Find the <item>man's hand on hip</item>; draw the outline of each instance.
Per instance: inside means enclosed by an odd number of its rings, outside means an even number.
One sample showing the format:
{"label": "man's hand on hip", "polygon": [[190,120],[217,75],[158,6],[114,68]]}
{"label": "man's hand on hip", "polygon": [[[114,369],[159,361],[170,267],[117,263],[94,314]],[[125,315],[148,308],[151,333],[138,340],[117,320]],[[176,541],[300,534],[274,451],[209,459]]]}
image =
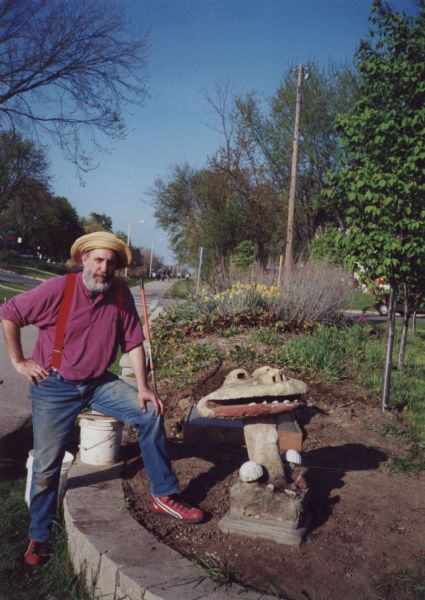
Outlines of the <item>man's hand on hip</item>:
{"label": "man's hand on hip", "polygon": [[25,377],[31,384],[35,385],[39,382],[43,381],[49,375],[47,371],[37,364],[34,360],[30,359],[24,359],[20,361],[15,363],[14,365],[17,372]]}

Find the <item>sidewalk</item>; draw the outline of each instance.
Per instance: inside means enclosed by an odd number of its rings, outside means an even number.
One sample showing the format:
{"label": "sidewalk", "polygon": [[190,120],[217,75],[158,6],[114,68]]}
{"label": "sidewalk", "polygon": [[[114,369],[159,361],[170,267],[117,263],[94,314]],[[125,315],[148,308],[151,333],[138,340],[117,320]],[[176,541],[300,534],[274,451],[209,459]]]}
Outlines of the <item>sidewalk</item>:
{"label": "sidewalk", "polygon": [[[20,440],[25,436],[25,446],[28,446],[27,439],[32,437],[31,424],[31,408],[28,396],[28,384],[24,378],[18,374],[12,366],[5,345],[3,333],[0,332],[0,451],[0,457],[14,453],[19,449],[24,452],[32,448],[22,448]],[[30,326],[22,329],[22,340],[24,352],[27,356],[31,353],[38,332],[35,327]]]}

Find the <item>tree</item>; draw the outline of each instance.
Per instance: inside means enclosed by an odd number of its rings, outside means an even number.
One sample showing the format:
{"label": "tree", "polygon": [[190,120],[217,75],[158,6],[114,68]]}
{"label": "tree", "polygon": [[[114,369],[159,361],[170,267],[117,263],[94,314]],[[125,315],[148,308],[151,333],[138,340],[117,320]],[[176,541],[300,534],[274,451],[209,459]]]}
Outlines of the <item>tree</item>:
{"label": "tree", "polygon": [[48,180],[48,162],[44,150],[33,142],[25,139],[18,133],[13,131],[0,132],[0,211],[4,209],[11,198],[25,181],[37,179],[37,180],[47,184]]}
{"label": "tree", "polygon": [[103,231],[112,232],[112,219],[105,214],[100,214],[95,212],[91,212],[88,219],[82,219],[83,228],[86,234],[91,233],[97,231]]}
{"label": "tree", "polygon": [[3,0],[0,7],[0,123],[4,129],[14,128],[38,134],[46,131],[79,168],[87,169],[90,162],[83,143],[84,131],[91,143],[98,144],[98,133],[114,138],[124,136],[123,108],[128,102],[141,103],[145,96],[145,87],[141,76],[146,50],[146,36],[140,32],[132,33],[118,3],[101,0]]}
{"label": "tree", "polygon": [[45,241],[45,253],[52,258],[61,261],[66,260],[69,256],[69,251],[74,241],[79,237],[84,234],[84,231],[80,217],[75,209],[65,197],[52,197],[51,202],[51,213],[55,222],[48,227],[46,225],[45,230],[47,234]]}
{"label": "tree", "polygon": [[197,266],[200,246],[205,247],[205,258],[204,267],[207,272],[211,263],[217,255],[230,258],[237,245],[248,238],[258,247],[258,260],[264,260],[270,250],[272,233],[277,226],[277,220],[273,205],[268,196],[269,191],[266,185],[251,188],[251,184],[246,183],[246,189],[250,189],[252,193],[246,194],[242,188],[234,189],[228,183],[228,177],[221,169],[213,167],[195,170],[187,165],[175,166],[167,182],[157,178],[152,193],[155,210],[154,215],[161,227],[168,232],[171,246],[178,262]]}
{"label": "tree", "polygon": [[237,246],[233,255],[232,260],[235,265],[239,267],[249,267],[255,262],[257,254],[257,249],[256,244],[246,239]]}
{"label": "tree", "polygon": [[397,294],[402,294],[408,308],[425,270],[425,152],[423,136],[425,129],[425,7],[422,2],[416,15],[411,17],[397,13],[380,0],[375,0],[372,6],[369,38],[361,43],[357,55],[360,78],[360,98],[353,110],[340,118],[338,124],[342,137],[344,155],[339,165],[329,177],[330,187],[326,194],[327,199],[339,204],[344,213],[347,232],[342,236],[352,260],[359,262],[370,279],[385,278],[391,287],[386,353],[382,394],[382,408],[388,409],[394,334],[395,305]]}
{"label": "tree", "polygon": [[26,179],[11,198],[6,208],[0,215],[3,227],[16,233],[22,240],[22,248],[35,254],[39,251],[43,255],[62,261],[69,256],[69,249],[76,238],[83,234],[83,229],[79,218],[75,210],[70,204],[66,198],[54,197],[43,182],[36,180]]}
{"label": "tree", "polygon": [[40,244],[40,232],[46,222],[51,222],[51,220],[47,215],[47,207],[50,199],[50,195],[46,186],[42,183],[36,180],[25,180],[20,186],[9,202],[6,208],[1,215],[2,222],[6,224],[9,229],[16,232],[18,236],[22,239],[22,249],[35,252]]}
{"label": "tree", "polygon": [[[340,135],[334,128],[337,115],[353,106],[358,92],[358,84],[355,72],[349,65],[331,65],[325,69],[320,69],[315,62],[309,62],[303,69],[308,76],[302,88],[302,104],[301,111],[295,210],[296,224],[294,240],[299,251],[313,239],[318,229],[327,223],[339,225],[341,218],[334,206],[322,199],[321,192],[325,184],[326,172],[336,164],[340,148],[339,141]],[[236,98],[234,116],[236,124],[239,153],[247,157],[258,173],[264,173],[274,186],[277,199],[276,210],[285,211],[289,194],[290,172],[296,102],[296,79],[291,69],[284,78],[278,90],[269,100],[266,111],[255,93],[251,93],[244,97]],[[282,249],[284,232],[281,233],[280,242]]]}
{"label": "tree", "polygon": [[[292,74],[288,74],[280,89],[270,101],[270,114],[262,115],[262,106],[253,93],[244,98],[231,98],[228,86],[216,89],[215,95],[206,97],[218,118],[223,141],[216,153],[209,159],[205,168],[196,171],[186,164],[174,167],[168,180],[158,179],[152,191],[155,216],[160,226],[169,232],[171,245],[178,261],[197,266],[200,245],[204,247],[206,259],[204,265],[207,270],[214,257],[230,258],[239,244],[248,239],[257,247],[257,259],[265,266],[270,258],[276,258],[282,254],[289,183],[295,103],[295,91]],[[353,71],[346,66],[329,68],[326,73],[311,63],[309,81],[310,89],[305,102],[304,128],[298,206],[298,247],[305,245],[313,236],[322,223],[338,221],[334,210],[325,209],[320,193],[326,170],[336,162],[339,138],[332,128],[338,110],[352,105],[357,86]]]}

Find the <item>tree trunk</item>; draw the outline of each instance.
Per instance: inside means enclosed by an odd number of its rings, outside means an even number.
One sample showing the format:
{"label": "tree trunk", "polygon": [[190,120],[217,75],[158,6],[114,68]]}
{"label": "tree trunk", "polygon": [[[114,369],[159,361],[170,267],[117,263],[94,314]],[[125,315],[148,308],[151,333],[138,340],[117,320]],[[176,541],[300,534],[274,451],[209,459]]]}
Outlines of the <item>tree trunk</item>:
{"label": "tree trunk", "polygon": [[398,364],[397,366],[398,370],[402,370],[405,355],[405,351],[407,340],[408,329],[410,314],[409,305],[408,300],[406,292],[403,301],[403,314],[401,335],[400,339],[398,357]]}
{"label": "tree trunk", "polygon": [[394,342],[395,328],[395,313],[396,291],[395,285],[392,283],[390,291],[387,336],[384,367],[382,393],[382,410],[384,411],[389,410],[389,401],[391,380],[392,358]]}

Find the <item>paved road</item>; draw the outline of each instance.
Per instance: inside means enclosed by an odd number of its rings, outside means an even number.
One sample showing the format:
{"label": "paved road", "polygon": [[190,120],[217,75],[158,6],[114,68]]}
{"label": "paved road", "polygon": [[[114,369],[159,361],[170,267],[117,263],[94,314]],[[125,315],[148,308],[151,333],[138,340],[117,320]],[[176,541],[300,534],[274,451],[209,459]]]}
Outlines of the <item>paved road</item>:
{"label": "paved road", "polygon": [[0,280],[5,283],[27,285],[33,288],[43,282],[42,281],[7,271],[0,269]]}
{"label": "paved road", "polygon": [[[383,322],[387,321],[388,317],[380,314],[376,312],[377,313],[368,312],[364,313],[361,311],[344,311],[344,316],[351,319],[355,320],[362,316],[363,316],[369,321],[379,322],[379,321]],[[417,315],[418,321],[422,321],[425,317],[425,314],[421,313]],[[403,318],[398,313],[395,320],[399,321]]]}
{"label": "paved road", "polygon": [[[148,306],[149,316],[158,307],[167,305],[170,301],[166,296],[167,293],[177,281],[174,279],[162,281],[155,280],[145,283],[145,289],[146,299]],[[140,286],[135,286],[130,289],[133,294],[138,312],[142,315],[143,311],[142,309],[141,292]]]}
{"label": "paved road", "polygon": [[[4,436],[26,426],[29,422],[31,415],[31,409],[28,397],[28,385],[25,379],[15,371],[10,362],[8,354],[6,350],[2,332],[0,338],[0,439]],[[30,356],[37,335],[37,330],[34,326],[26,327],[22,330],[22,339],[25,356]]]}

